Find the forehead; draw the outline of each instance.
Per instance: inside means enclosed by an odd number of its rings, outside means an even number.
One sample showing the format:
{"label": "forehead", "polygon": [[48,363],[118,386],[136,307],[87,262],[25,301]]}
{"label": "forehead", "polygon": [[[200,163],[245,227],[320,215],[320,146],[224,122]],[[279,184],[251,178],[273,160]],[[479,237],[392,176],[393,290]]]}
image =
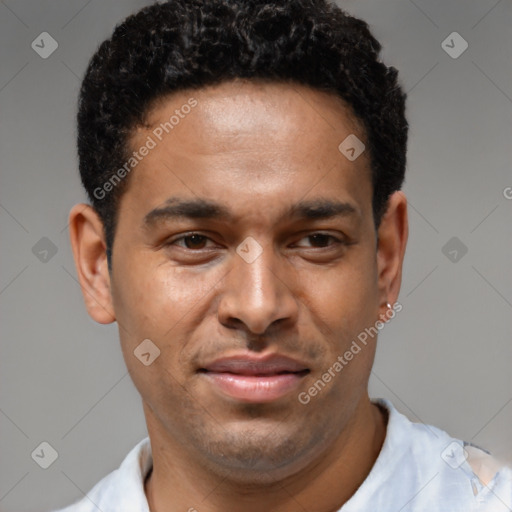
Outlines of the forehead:
{"label": "forehead", "polygon": [[[294,134],[298,138],[306,133],[311,143],[318,143],[320,139],[326,139],[326,135],[353,133],[363,140],[365,135],[361,122],[354,114],[350,106],[337,95],[294,83],[251,81],[238,79],[201,89],[180,91],[160,98],[153,102],[148,111],[145,126],[138,129],[135,135],[148,133],[171,120],[172,129],[164,131],[163,136],[169,131],[178,137],[186,137],[190,146],[200,146],[204,151],[213,142],[215,152],[219,151],[218,143],[224,140],[232,145],[236,136],[241,142],[243,137],[252,137],[255,133],[270,132],[278,144]],[[197,105],[188,109],[192,97],[197,101]],[[255,145],[265,140],[261,137],[253,141]]]}
{"label": "forehead", "polygon": [[337,96],[295,84],[252,82],[239,80],[201,89],[181,91],[160,99],[153,104],[146,117],[145,124],[134,131],[130,144],[134,152],[145,145],[152,147],[137,165],[130,177],[127,193],[147,208],[154,207],[179,192],[187,195],[240,204],[247,209],[253,203],[253,209],[258,209],[257,202],[266,199],[279,203],[287,197],[299,200],[319,187],[339,195],[344,193],[358,201],[366,201],[371,190],[369,156],[365,150],[354,162],[347,159],[338,147],[348,136],[355,136],[366,145],[366,136],[361,124],[350,108]]}

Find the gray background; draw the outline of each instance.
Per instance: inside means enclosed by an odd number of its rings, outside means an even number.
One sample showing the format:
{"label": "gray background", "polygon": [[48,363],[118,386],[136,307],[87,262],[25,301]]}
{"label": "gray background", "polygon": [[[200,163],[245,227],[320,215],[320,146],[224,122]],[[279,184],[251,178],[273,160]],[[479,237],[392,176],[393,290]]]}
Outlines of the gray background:
{"label": "gray background", "polygon": [[[512,87],[512,6],[510,0],[413,0],[353,0],[337,3],[369,22],[384,47],[383,59],[400,70],[402,83],[408,94],[408,117],[411,128],[405,191],[410,201],[410,236],[400,300],[404,310],[381,332],[370,394],[388,398],[413,420],[437,425],[455,436],[474,442],[512,461],[512,380],[511,364],[512,252],[510,187]],[[68,504],[88,491],[100,478],[118,466],[128,451],[147,433],[139,398],[126,371],[119,346],[116,326],[97,326],[85,312],[68,241],[67,216],[71,205],[85,199],[80,186],[75,155],[75,105],[81,77],[94,50],[122,18],[149,2],[135,1],[4,0],[0,4],[0,40],[1,178],[0,207],[1,244],[0,295],[2,338],[0,364],[1,385],[0,392],[0,510],[4,512],[39,511]],[[58,451],[58,459],[45,471],[32,460],[31,453],[44,440]],[[33,40],[45,30],[58,41],[58,50],[44,60],[30,47]],[[467,50],[455,60],[440,45],[455,30],[470,44]],[[31,250],[43,236],[51,240],[58,252],[44,262]],[[442,247],[454,236],[456,246]],[[469,250],[462,258],[462,244]]]}

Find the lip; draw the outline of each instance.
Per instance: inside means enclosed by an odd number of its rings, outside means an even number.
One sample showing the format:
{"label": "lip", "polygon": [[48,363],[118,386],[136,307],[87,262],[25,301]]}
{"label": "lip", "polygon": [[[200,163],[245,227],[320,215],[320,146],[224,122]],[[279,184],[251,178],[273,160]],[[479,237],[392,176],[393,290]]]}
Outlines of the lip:
{"label": "lip", "polygon": [[264,403],[276,400],[296,389],[303,378],[310,370],[306,365],[289,357],[277,354],[260,357],[243,355],[220,358],[206,365],[198,371],[210,381],[216,391],[227,397],[238,401],[256,403]]}

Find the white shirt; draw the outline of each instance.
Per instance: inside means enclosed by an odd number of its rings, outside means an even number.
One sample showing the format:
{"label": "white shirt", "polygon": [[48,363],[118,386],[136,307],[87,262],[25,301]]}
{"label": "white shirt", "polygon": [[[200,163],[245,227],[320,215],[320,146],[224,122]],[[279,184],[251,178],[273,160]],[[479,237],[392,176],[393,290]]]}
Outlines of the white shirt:
{"label": "white shirt", "polygon": [[[368,476],[355,493],[341,508],[338,512],[472,512],[512,512],[512,468],[502,465],[483,450],[451,437],[445,432],[435,427],[412,422],[396,410],[389,400],[378,399],[374,401],[387,409],[389,413],[386,437],[378,457]],[[126,457],[119,468],[105,477],[78,503],[56,512],[150,512],[144,490],[144,479],[153,465],[149,438],[144,438]]]}

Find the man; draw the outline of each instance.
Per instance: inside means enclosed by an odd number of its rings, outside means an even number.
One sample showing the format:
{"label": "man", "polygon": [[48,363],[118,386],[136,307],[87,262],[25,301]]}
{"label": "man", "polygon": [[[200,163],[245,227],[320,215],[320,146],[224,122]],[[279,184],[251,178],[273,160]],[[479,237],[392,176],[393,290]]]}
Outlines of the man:
{"label": "man", "polygon": [[143,402],[149,437],[134,448],[119,469],[106,477],[66,512],[284,511],[498,511],[512,508],[512,471],[481,451],[433,427],[410,423],[388,400],[370,400],[367,389],[379,330],[402,309],[398,299],[408,229],[406,200],[401,188],[405,173],[407,130],[404,95],[397,82],[397,71],[379,61],[380,46],[363,23],[322,0],[245,1],[241,0],[175,1],[150,6],[124,21],[94,54],[81,87],[78,119],[78,147],[81,177],[93,205],[75,205],[70,214],[71,242],[88,313],[99,323],[117,322],[125,361]]}

